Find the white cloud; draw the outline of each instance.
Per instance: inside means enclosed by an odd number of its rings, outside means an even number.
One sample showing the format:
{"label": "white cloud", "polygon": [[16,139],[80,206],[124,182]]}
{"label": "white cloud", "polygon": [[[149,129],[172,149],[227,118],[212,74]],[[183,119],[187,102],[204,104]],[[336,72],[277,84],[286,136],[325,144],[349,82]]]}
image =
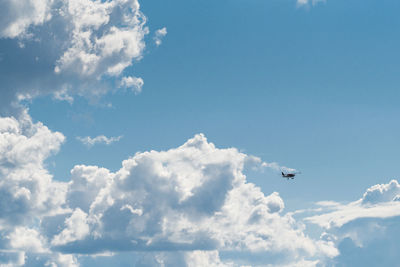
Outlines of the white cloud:
{"label": "white cloud", "polygon": [[25,251],[41,253],[46,252],[46,249],[42,246],[45,242],[43,238],[37,230],[24,227],[18,227],[6,237],[10,240],[10,248],[18,250]]}
{"label": "white cloud", "polygon": [[[32,123],[28,114],[17,119],[10,117],[0,119],[0,173],[2,177],[0,184],[0,234],[6,238],[0,241],[0,250],[4,255],[4,264],[34,266],[77,266],[78,262],[75,253],[92,254],[107,252],[132,251],[149,251],[153,260],[157,262],[182,262],[189,265],[230,266],[237,260],[249,264],[269,263],[273,265],[315,261],[322,258],[331,258],[338,254],[331,240],[313,240],[304,233],[304,224],[295,221],[290,214],[284,214],[284,202],[276,191],[267,196],[257,186],[248,182],[243,172],[247,164],[266,166],[260,159],[241,153],[236,148],[218,149],[202,135],[197,135],[181,146],[167,151],[150,151],[136,154],[122,163],[122,168],[116,172],[94,166],[76,165],[71,172],[71,179],[68,183],[54,181],[43,165],[44,160],[58,150],[65,137],[61,133],[53,132],[40,123]],[[224,260],[220,259],[219,251],[224,251]]]}
{"label": "white cloud", "polygon": [[64,140],[64,136],[60,133],[56,132],[51,132],[47,127],[40,123],[33,124],[28,115],[24,114],[19,120],[12,118],[0,118],[0,175],[2,178],[0,182],[0,229],[5,227],[17,225],[32,218],[32,216],[37,216],[51,212],[62,204],[64,200],[66,185],[62,183],[52,182],[52,177],[43,166],[44,160],[51,154],[57,152],[61,144]]}
{"label": "white cloud", "polygon": [[338,266],[396,266],[400,260],[400,256],[394,252],[400,249],[398,241],[400,234],[398,227],[400,220],[400,202],[396,200],[400,189],[399,184],[395,179],[386,184],[381,184],[370,187],[359,200],[346,204],[330,203],[330,205],[322,205],[318,215],[314,215],[304,219],[305,221],[320,226],[324,230],[323,239],[328,239],[334,242],[340,251],[340,255],[326,262],[333,265]]}
{"label": "white cloud", "polygon": [[68,103],[72,104],[74,100],[74,98],[68,94],[68,86],[66,85],[59,90],[54,92],[53,94],[53,98],[57,100],[64,101],[68,102]]}
{"label": "white cloud", "polygon": [[77,259],[77,258],[72,255],[57,253],[55,253],[48,257],[50,258],[45,262],[45,266],[58,267],[79,267],[80,265]]}
{"label": "white cloud", "polygon": [[310,0],[297,0],[297,4],[300,5],[307,5],[309,1]]}
{"label": "white cloud", "polygon": [[23,37],[27,35],[27,32],[30,26],[36,26],[41,25],[51,19],[51,9],[52,0],[22,0],[20,1],[2,1],[0,4],[1,9],[0,14],[0,37],[14,38],[19,37]]}
{"label": "white cloud", "polygon": [[231,263],[223,263],[220,259],[218,251],[214,250],[215,251],[195,251],[186,253],[185,258],[185,260],[188,266],[201,266],[220,267],[224,267],[233,266],[233,264]]}
{"label": "white cloud", "polygon": [[[141,13],[139,4],[137,0],[112,0],[108,1],[92,0],[27,0],[19,1],[5,0],[0,2],[0,45],[5,44],[1,64],[8,67],[0,75],[3,87],[1,101],[2,109],[10,109],[10,103],[23,99],[30,99],[42,94],[52,94],[57,99],[72,102],[74,94],[95,99],[118,87],[123,72],[136,61],[142,58],[145,47],[144,37],[149,33],[146,25],[146,17]],[[140,92],[143,81],[136,77],[135,92]]]}
{"label": "white cloud", "polygon": [[120,83],[120,85],[119,87],[125,88],[129,88],[136,94],[140,93],[144,84],[144,83],[143,79],[139,77],[140,78],[129,76],[125,77],[123,77]]}
{"label": "white cloud", "polygon": [[61,216],[70,210],[65,207],[65,202],[68,184],[66,183],[54,181],[44,166],[44,162],[51,154],[56,153],[65,138],[61,133],[51,131],[41,123],[33,123],[27,112],[23,112],[19,118],[9,117],[0,117],[0,237],[0,266],[31,266],[32,260],[43,259],[43,266],[45,261],[50,260],[58,264],[57,254],[50,251],[47,239],[42,233],[39,224],[45,217]]}
{"label": "white cloud", "polygon": [[87,221],[87,214],[80,209],[76,208],[70,217],[65,220],[65,229],[59,234],[54,237],[52,241],[52,245],[61,245],[78,240],[80,240],[84,238],[88,235],[89,231],[89,227]]}
{"label": "white cloud", "polygon": [[56,73],[64,71],[76,73],[83,76],[91,76],[100,77],[105,74],[113,76],[118,76],[124,69],[132,64],[132,59],[140,59],[144,46],[143,39],[148,30],[143,27],[146,20],[139,10],[139,4],[137,0],[123,1],[109,1],[105,2],[101,1],[82,0],[69,0],[62,12],[62,16],[72,22],[72,37],[70,45],[57,62],[55,69]]}
{"label": "white cloud", "polygon": [[392,180],[389,184],[381,184],[370,187],[364,194],[362,198],[356,201],[346,204],[322,205],[326,209],[322,209],[323,213],[319,215],[312,216],[304,219],[308,221],[328,229],[332,227],[340,227],[352,221],[362,218],[388,218],[400,215],[400,202],[395,200],[400,192],[400,185],[396,180]]}
{"label": "white cloud", "polygon": [[397,180],[393,180],[388,184],[380,184],[373,186],[366,191],[363,196],[362,200],[362,204],[376,204],[376,203],[392,201],[400,194],[400,185]]}
{"label": "white cloud", "polygon": [[[246,155],[233,148],[219,150],[202,135],[197,135],[178,148],[160,152],[154,151],[138,153],[133,157],[123,162],[123,166],[118,172],[113,173],[106,169],[93,166],[76,166],[73,170],[67,196],[67,202],[71,208],[80,210],[79,223],[72,223],[65,226],[62,220],[56,225],[63,228],[56,234],[48,233],[48,238],[53,240],[56,249],[64,252],[95,253],[103,251],[116,251],[131,250],[136,251],[183,250],[218,250],[244,252],[256,255],[285,255],[285,257],[276,256],[271,262],[290,262],[295,260],[319,257],[334,257],[337,252],[329,242],[309,239],[303,232],[303,225],[295,222],[291,215],[281,215],[285,203],[276,192],[266,197],[256,185],[247,182],[243,170],[246,163],[252,160]],[[66,238],[64,233],[71,233],[75,225],[82,225],[81,235],[74,234],[72,238]],[[196,255],[202,252],[185,257],[185,261],[202,261]],[[203,256],[214,258],[214,254],[205,254]]]}
{"label": "white cloud", "polygon": [[326,2],[326,0],[297,0],[297,5],[300,6],[305,6],[310,4],[314,6],[315,5],[321,2]]}
{"label": "white cloud", "polygon": [[78,137],[76,138],[84,144],[90,147],[95,145],[96,144],[104,144],[109,145],[115,142],[118,142],[122,137],[123,136],[113,137],[107,137],[103,135],[102,135],[92,138],[88,136],[86,137]]}
{"label": "white cloud", "polygon": [[135,267],[154,266],[187,266],[193,267],[197,266],[218,267],[228,267],[239,266],[231,262],[225,262],[221,261],[218,250],[206,251],[194,250],[196,251],[176,252],[167,252],[151,253],[147,253],[134,265]]}
{"label": "white cloud", "polygon": [[154,37],[154,41],[157,46],[161,45],[162,41],[162,40],[167,34],[167,29],[168,28],[164,27],[163,28],[156,30]]}

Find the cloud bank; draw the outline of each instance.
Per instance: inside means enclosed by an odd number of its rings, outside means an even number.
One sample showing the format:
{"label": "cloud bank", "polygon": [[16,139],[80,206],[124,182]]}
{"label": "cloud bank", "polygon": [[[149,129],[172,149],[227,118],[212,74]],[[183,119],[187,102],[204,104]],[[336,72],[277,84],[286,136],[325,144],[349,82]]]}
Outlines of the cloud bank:
{"label": "cloud bank", "polygon": [[[232,262],[229,255],[238,254],[247,262],[250,255],[260,262],[268,261],[272,264],[284,264],[318,258],[333,257],[338,254],[330,241],[310,239],[304,232],[304,225],[296,221],[289,215],[283,213],[284,202],[277,192],[266,195],[255,185],[247,181],[243,171],[247,164],[263,164],[258,159],[239,152],[236,148],[218,149],[201,134],[195,136],[179,147],[165,151],[151,151],[138,153],[123,162],[120,170],[112,172],[102,167],[79,165],[71,169],[71,180],[67,182],[56,182],[43,166],[46,158],[57,151],[64,140],[64,136],[57,132],[52,132],[40,123],[33,124],[27,114],[17,119],[10,117],[0,119],[0,172],[2,177],[0,188],[2,199],[0,209],[1,235],[8,237],[1,241],[1,250],[8,263],[18,266],[42,262],[67,262],[66,266],[78,265],[78,254],[95,254],[109,252],[133,251],[150,254],[144,261],[185,262],[212,262],[217,266],[229,266]],[[229,256],[223,261],[218,257],[221,250]]]}
{"label": "cloud bank", "polygon": [[[370,187],[359,200],[346,204],[327,201],[319,203],[314,215],[295,220],[296,213],[285,213],[283,200],[277,192],[266,195],[255,185],[247,181],[244,170],[255,166],[275,168],[276,164],[263,163],[260,159],[241,153],[235,148],[218,148],[201,134],[195,136],[180,146],[166,151],[153,151],[141,152],[122,162],[122,168],[115,172],[96,166],[77,165],[71,171],[71,176],[68,182],[55,181],[44,165],[47,158],[58,151],[65,138],[61,133],[51,131],[41,123],[34,123],[26,112],[19,117],[0,117],[0,234],[3,238],[0,242],[1,264],[5,266],[36,266],[40,265],[79,266],[81,255],[112,255],[127,251],[141,255],[135,262],[135,266],[197,266],[201,265],[214,266],[266,265],[281,266],[360,266],[364,264],[393,266],[399,261],[397,241],[400,233],[397,226],[400,221],[400,185],[396,180]],[[309,224],[316,225],[321,232],[320,238],[312,238],[307,235]],[[363,256],[353,258],[354,253]]]}

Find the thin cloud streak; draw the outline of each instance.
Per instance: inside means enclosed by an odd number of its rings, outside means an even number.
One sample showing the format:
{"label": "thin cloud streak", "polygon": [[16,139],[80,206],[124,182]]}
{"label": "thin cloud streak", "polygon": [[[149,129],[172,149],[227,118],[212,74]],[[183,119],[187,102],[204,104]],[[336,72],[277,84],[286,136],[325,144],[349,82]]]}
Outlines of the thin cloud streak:
{"label": "thin cloud streak", "polygon": [[124,136],[111,137],[107,137],[104,135],[100,135],[93,138],[89,136],[83,137],[77,137],[77,139],[85,145],[89,147],[91,147],[97,144],[101,144],[110,145],[113,143],[117,142]]}

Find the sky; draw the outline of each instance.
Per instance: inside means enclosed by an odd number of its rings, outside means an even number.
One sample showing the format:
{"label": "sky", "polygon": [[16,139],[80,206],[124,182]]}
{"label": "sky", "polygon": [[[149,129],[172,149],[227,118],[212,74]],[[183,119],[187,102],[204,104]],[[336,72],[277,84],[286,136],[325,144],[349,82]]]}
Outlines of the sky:
{"label": "sky", "polygon": [[[0,3],[0,234],[0,266],[339,266],[396,266],[400,263],[397,225],[400,218],[400,185],[397,180],[399,117],[398,67],[400,38],[398,34],[400,3],[393,1],[295,0],[147,1],[127,0],[24,0],[20,2],[5,0]],[[300,172],[293,180],[282,179],[280,170]]]}

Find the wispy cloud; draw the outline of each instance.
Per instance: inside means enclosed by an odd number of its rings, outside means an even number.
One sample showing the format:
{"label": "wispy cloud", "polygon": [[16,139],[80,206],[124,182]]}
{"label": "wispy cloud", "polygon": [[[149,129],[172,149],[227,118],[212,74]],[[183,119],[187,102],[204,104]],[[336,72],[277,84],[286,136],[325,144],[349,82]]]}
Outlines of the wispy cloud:
{"label": "wispy cloud", "polygon": [[109,145],[115,142],[117,142],[124,136],[111,137],[107,137],[103,135],[99,135],[101,136],[93,137],[93,138],[88,136],[86,137],[77,137],[77,140],[81,141],[83,144],[89,147],[91,147],[97,144],[102,144]]}
{"label": "wispy cloud", "polygon": [[297,0],[297,5],[300,6],[306,6],[310,4],[314,6],[315,5],[321,2],[326,2],[326,0]]}

